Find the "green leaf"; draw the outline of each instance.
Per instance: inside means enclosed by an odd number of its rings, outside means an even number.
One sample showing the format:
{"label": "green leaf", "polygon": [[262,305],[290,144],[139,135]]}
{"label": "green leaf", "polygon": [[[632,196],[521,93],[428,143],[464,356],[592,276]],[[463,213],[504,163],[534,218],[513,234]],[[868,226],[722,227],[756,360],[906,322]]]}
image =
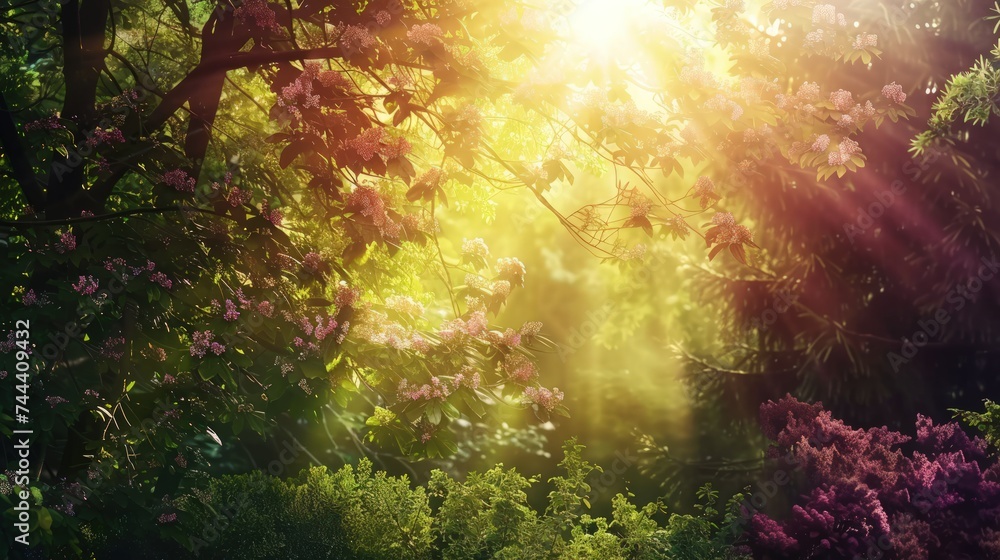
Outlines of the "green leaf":
{"label": "green leaf", "polygon": [[228,368],[220,359],[214,358],[203,361],[198,367],[198,371],[200,376],[203,380],[208,381],[214,378],[228,374]]}
{"label": "green leaf", "polygon": [[47,532],[51,532],[51,527],[53,520],[52,516],[49,510],[43,507],[39,509],[37,513],[38,517],[38,526],[43,530]]}

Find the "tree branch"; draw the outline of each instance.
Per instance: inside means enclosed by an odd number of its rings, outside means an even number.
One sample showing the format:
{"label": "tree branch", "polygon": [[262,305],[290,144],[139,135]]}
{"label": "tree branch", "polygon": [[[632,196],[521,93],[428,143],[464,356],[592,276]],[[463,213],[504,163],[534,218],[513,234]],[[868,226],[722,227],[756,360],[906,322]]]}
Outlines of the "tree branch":
{"label": "tree branch", "polygon": [[[175,113],[197,93],[204,83],[220,73],[224,74],[231,70],[248,67],[323,58],[339,58],[342,54],[340,47],[323,47],[312,49],[301,49],[277,52],[271,51],[260,52],[238,53],[226,57],[206,58],[170,90],[164,94],[162,100],[143,123],[144,130],[132,132],[131,138],[142,132],[160,129],[174,113]],[[119,163],[111,172],[107,178],[90,189],[89,196],[97,201],[106,200],[112,193],[115,185],[128,173],[128,167]]]}
{"label": "tree branch", "polygon": [[[65,80],[65,94],[61,116],[76,123],[78,135],[91,127],[96,106],[97,88],[105,57],[105,33],[111,10],[110,0],[69,0],[62,5],[61,18],[63,29],[63,72]],[[79,193],[83,191],[84,165],[70,165],[69,157],[58,154],[54,155],[47,189],[46,212],[58,216],[68,216],[74,213]]]}

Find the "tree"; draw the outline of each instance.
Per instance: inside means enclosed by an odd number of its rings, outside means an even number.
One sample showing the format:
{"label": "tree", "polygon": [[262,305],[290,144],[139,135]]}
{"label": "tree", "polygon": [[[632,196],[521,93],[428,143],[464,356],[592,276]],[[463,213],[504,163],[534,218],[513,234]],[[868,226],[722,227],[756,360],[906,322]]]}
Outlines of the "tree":
{"label": "tree", "polygon": [[[696,351],[684,348],[698,392],[709,409],[743,412],[743,418],[752,419],[760,403],[788,392],[808,401],[822,400],[839,416],[858,424],[903,426],[918,411],[943,419],[950,407],[969,408],[999,389],[982,375],[994,367],[997,293],[995,219],[987,180],[993,169],[992,125],[973,129],[974,115],[942,137],[947,122],[968,109],[986,115],[990,108],[974,104],[958,109],[953,104],[990,96],[988,64],[979,63],[970,75],[960,73],[995,42],[987,5],[963,1],[944,5],[927,2],[848,2],[837,5],[807,2],[771,2],[770,21],[791,25],[785,35],[791,48],[776,51],[776,57],[800,79],[849,92],[854,100],[878,97],[914,105],[894,113],[929,115],[937,97],[939,111],[929,124],[915,118],[865,130],[853,137],[869,163],[855,174],[813,176],[776,160],[756,167],[731,199],[736,213],[767,229],[755,267],[723,270],[701,267],[702,298],[723,319],[719,343]],[[856,44],[878,44],[865,71],[826,62],[838,56],[863,63],[868,59],[834,48],[824,21],[842,17],[864,31]],[[795,153],[808,160],[826,140],[799,138]],[[835,112],[818,112],[819,118],[842,118]],[[782,103],[800,104],[795,98],[784,97]]]}
{"label": "tree", "polygon": [[[53,449],[37,467],[52,487],[38,518],[44,543],[83,521],[72,516],[75,504],[99,512],[124,497],[143,511],[209,464],[207,453],[247,428],[262,432],[283,418],[309,418],[331,400],[344,405],[359,391],[378,401],[369,420],[372,434],[414,454],[443,455],[455,449],[447,427],[456,417],[483,415],[489,403],[525,401],[547,412],[561,412],[559,391],[539,387],[530,349],[540,342],[537,323],[506,330],[490,324],[512,289],[523,287],[525,270],[515,257],[492,261],[483,240],[473,239],[446,255],[437,237],[449,166],[473,168],[486,149],[476,137],[480,116],[469,98],[502,89],[469,50],[489,15],[444,1],[431,11],[387,1],[364,4],[303,2],[291,7],[251,0],[238,6],[174,2],[121,5],[115,2],[25,3],[5,11],[5,72],[13,81],[3,93],[4,207],[4,311],[26,328],[11,330],[1,350],[29,365],[19,386],[4,385],[5,403],[21,392],[39,448]],[[440,273],[451,318],[442,327],[419,301],[442,303],[424,283],[423,268]],[[458,269],[477,279],[460,309],[453,274]],[[4,432],[20,426],[5,416]]]}
{"label": "tree", "polygon": [[[12,331],[0,349],[29,364],[24,391],[31,407],[39,444],[56,449],[40,467],[48,480],[84,478],[52,490],[60,510],[42,510],[56,529],[80,522],[66,515],[81,490],[99,512],[104,489],[113,487],[143,509],[179,488],[217,446],[249,428],[264,432],[279,419],[308,418],[331,399],[342,406],[359,394],[371,399],[370,436],[416,454],[441,455],[455,449],[447,428],[454,419],[485,414],[488,403],[528,403],[541,414],[564,413],[560,391],[539,386],[531,351],[546,347],[536,322],[514,329],[491,324],[512,290],[524,286],[525,268],[515,257],[495,260],[483,240],[449,238],[442,230],[450,212],[489,211],[488,197],[498,189],[519,189],[554,215],[571,235],[603,258],[629,260],[641,254],[636,235],[702,236],[710,259],[725,251],[737,262],[761,270],[752,235],[720,202],[766,175],[758,166],[783,160],[804,176],[843,176],[866,162],[854,139],[865,126],[911,113],[897,85],[858,101],[846,90],[808,80],[802,69],[781,62],[780,40],[750,23],[759,8],[738,2],[711,3],[712,40],[686,44],[675,31],[705,24],[705,12],[688,0],[654,9],[632,51],[603,52],[580,48],[572,10],[543,10],[518,2],[329,2],[305,0],[296,3],[75,0],[59,5],[43,0],[6,8],[0,131],[5,163],[3,210],[5,316],[31,327]],[[830,58],[866,63],[878,53],[871,35],[849,28],[834,8],[795,5],[793,37],[813,32],[811,50]],[[615,183],[613,198],[567,214],[554,206],[545,193],[589,163],[608,164],[629,178]],[[735,66],[717,74],[701,58],[719,48]]]}

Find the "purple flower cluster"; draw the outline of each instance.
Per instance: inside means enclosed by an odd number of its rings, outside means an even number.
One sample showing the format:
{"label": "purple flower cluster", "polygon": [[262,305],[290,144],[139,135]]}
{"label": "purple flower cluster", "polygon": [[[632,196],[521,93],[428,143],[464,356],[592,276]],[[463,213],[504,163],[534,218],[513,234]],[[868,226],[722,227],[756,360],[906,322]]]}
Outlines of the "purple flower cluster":
{"label": "purple flower cluster", "polygon": [[776,443],[769,451],[770,457],[791,456],[801,468],[808,486],[788,515],[779,520],[762,513],[754,514],[747,533],[755,558],[821,558],[870,559],[1000,558],[1000,463],[988,455],[985,443],[978,438],[970,439],[955,422],[936,426],[929,418],[918,416],[915,439],[886,428],[854,429],[837,420],[819,404],[809,405],[788,396],[777,402],[768,402],[761,407],[761,426],[766,436]]}

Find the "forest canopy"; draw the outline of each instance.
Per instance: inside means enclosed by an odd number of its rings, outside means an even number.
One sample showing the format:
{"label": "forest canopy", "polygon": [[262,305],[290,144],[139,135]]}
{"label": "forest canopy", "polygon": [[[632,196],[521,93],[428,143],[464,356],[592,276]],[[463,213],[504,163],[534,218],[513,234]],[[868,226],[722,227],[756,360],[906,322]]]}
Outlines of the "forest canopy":
{"label": "forest canopy", "polygon": [[[995,172],[1000,6],[966,0],[626,0],[375,0],[349,3],[318,0],[29,0],[0,7],[0,198],[1,420],[8,471],[0,482],[9,536],[21,488],[32,493],[31,549],[100,558],[128,557],[128,534],[150,534],[192,554],[202,521],[218,514],[220,495],[244,492],[299,521],[275,530],[273,558],[313,523],[330,523],[328,554],[461,558],[823,558],[864,553],[886,536],[890,558],[992,553],[1000,549],[1000,511],[962,529],[960,502],[996,494],[995,423],[997,337],[1000,231],[989,182]],[[761,510],[746,490],[783,453],[800,453],[805,477],[782,490],[797,513]],[[370,513],[358,503],[395,504],[421,534],[362,536]],[[788,432],[865,442],[834,468],[820,462],[845,446],[794,448]],[[964,485],[926,509],[900,498],[959,471]],[[15,475],[17,430],[32,428],[30,478]],[[470,512],[461,495],[511,503],[512,510]],[[222,557],[239,549],[243,533],[206,541]],[[899,487],[889,491],[870,480],[877,468],[897,469]],[[803,519],[807,509],[819,518],[857,513],[858,527]],[[230,529],[259,535],[258,520],[234,514]],[[953,545],[934,544],[925,527],[946,527]],[[331,518],[302,517],[310,500],[324,503]],[[508,537],[514,525],[548,547]],[[552,483],[547,499],[532,488],[539,479]],[[924,448],[920,456],[900,447],[909,438]],[[490,530],[462,525],[463,516],[481,520]],[[581,458],[589,445],[604,470]],[[611,513],[602,518],[577,513],[590,507]],[[877,456],[906,458],[876,468]]]}

